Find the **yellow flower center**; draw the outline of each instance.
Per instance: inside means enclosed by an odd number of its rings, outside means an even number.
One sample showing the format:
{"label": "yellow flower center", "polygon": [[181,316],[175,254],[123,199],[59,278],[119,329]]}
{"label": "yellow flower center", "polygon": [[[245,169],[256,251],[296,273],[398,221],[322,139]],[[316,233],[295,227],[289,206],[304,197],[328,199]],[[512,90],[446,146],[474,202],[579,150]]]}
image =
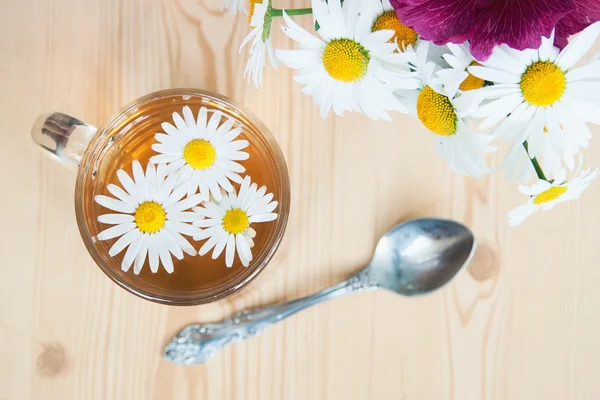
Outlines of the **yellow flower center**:
{"label": "yellow flower center", "polygon": [[443,136],[448,136],[455,133],[458,119],[453,106],[448,97],[438,93],[428,86],[426,86],[420,91],[417,101],[417,114],[423,125],[436,134]]}
{"label": "yellow flower center", "polygon": [[567,192],[567,187],[563,186],[554,186],[535,196],[534,200],[534,204],[538,205],[552,201],[558,198],[566,192]]}
{"label": "yellow flower center", "polygon": [[210,167],[214,164],[216,157],[216,151],[213,145],[208,141],[201,139],[194,139],[185,146],[183,152],[183,157],[188,165],[193,168],[202,170]]}
{"label": "yellow flower center", "polygon": [[239,208],[234,208],[227,211],[223,218],[222,222],[224,230],[230,233],[235,235],[240,234],[248,228],[249,224],[249,218],[246,212]]}
{"label": "yellow flower center", "polygon": [[366,73],[370,58],[368,51],[362,45],[355,41],[350,39],[343,38],[341,39],[334,39],[327,44],[323,52],[322,61],[325,69],[330,76],[337,80],[345,82],[353,82],[362,78]]}
{"label": "yellow flower center", "polygon": [[[251,24],[251,20],[254,15],[255,8],[256,4],[262,4],[262,0],[249,0],[250,5],[249,5],[248,24]],[[250,26],[253,28],[254,28],[252,25]]]}
{"label": "yellow flower center", "polygon": [[390,42],[397,42],[401,51],[403,51],[409,45],[415,45],[418,38],[417,32],[403,24],[399,20],[394,10],[385,12],[376,19],[372,27],[372,32],[383,30],[394,30],[394,35],[390,40]]}
{"label": "yellow flower center", "polygon": [[140,204],[136,210],[135,215],[135,222],[140,231],[147,233],[154,233],[163,228],[166,220],[166,213],[161,205],[153,201],[147,201]]}
{"label": "yellow flower center", "polygon": [[526,101],[533,105],[543,107],[551,105],[561,98],[566,88],[566,80],[563,71],[554,63],[547,61],[538,61],[528,66],[521,78],[520,87],[523,95]]}
{"label": "yellow flower center", "polygon": [[[486,81],[469,73],[468,72],[468,75],[459,86],[459,89],[463,91],[467,91],[482,88]],[[478,62],[474,61],[469,66],[482,66]]]}

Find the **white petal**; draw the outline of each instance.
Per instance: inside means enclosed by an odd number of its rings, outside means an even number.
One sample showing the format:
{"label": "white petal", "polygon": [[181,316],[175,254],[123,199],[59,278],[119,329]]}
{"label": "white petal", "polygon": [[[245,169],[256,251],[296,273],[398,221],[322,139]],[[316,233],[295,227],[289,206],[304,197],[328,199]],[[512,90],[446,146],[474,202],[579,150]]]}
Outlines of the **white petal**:
{"label": "white petal", "polygon": [[151,272],[155,273],[158,271],[159,263],[158,247],[159,245],[156,239],[157,239],[156,234],[151,234],[147,236],[148,246],[148,258]]}
{"label": "white petal", "polygon": [[253,182],[243,198],[240,197],[240,201],[241,207],[243,210],[247,210],[250,205],[253,198],[257,191],[257,184]]}
{"label": "white petal", "polygon": [[201,257],[202,256],[206,254],[217,244],[218,240],[218,234],[215,234],[208,239],[200,249],[198,253]]}
{"label": "white petal", "polygon": [[195,241],[199,241],[207,239],[212,236],[216,235],[219,232],[223,231],[221,225],[216,225],[209,228],[203,229],[199,232],[194,235],[193,238]]}
{"label": "white petal", "polygon": [[253,248],[254,246],[255,245],[253,240],[251,236],[245,235],[250,248]]}
{"label": "white petal", "polygon": [[266,214],[260,214],[254,215],[249,218],[250,223],[267,222],[277,219],[277,214],[275,213],[268,213]]}
{"label": "white petal", "polygon": [[167,122],[162,122],[161,127],[166,134],[173,137],[177,138],[181,138],[184,134],[181,132],[174,126]]}
{"label": "white petal", "polygon": [[249,154],[245,152],[237,151],[233,151],[231,152],[223,153],[219,156],[225,159],[236,161],[241,161],[249,159]]}
{"label": "white petal", "polygon": [[266,186],[263,186],[257,190],[254,194],[251,199],[249,199],[247,203],[241,204],[244,206],[243,210],[247,210],[255,204],[265,195],[266,191]]}
{"label": "white petal", "polygon": [[204,196],[200,194],[195,194],[194,196],[188,197],[184,200],[180,201],[165,208],[165,211],[168,213],[180,212],[181,211],[186,210],[201,203],[201,202],[205,200]]}
{"label": "white petal", "polygon": [[143,191],[136,184],[128,174],[124,170],[120,169],[117,172],[117,176],[121,184],[126,191],[137,201],[141,201],[143,196]]}
{"label": "white petal", "polygon": [[205,219],[194,222],[194,226],[198,227],[199,228],[209,228],[215,226],[221,225],[221,219]]}
{"label": "white petal", "polygon": [[101,241],[111,239],[124,234],[136,228],[136,224],[132,222],[131,223],[127,223],[116,225],[101,232],[97,235],[97,239]]}
{"label": "white petal", "polygon": [[104,207],[118,212],[125,213],[131,213],[135,212],[136,208],[130,204],[125,203],[119,200],[102,195],[98,195],[93,198],[97,203]]}
{"label": "white petal", "polygon": [[192,131],[196,126],[196,122],[193,113],[188,105],[183,108],[183,112],[184,120],[189,130]]}
{"label": "white petal", "polygon": [[176,184],[178,177],[178,173],[172,173],[162,184],[157,187],[157,191],[155,199],[159,204],[164,204],[165,201],[172,192]]}
{"label": "white petal", "polygon": [[[477,117],[476,114],[481,113],[481,116],[488,114],[490,115],[480,124],[479,128],[483,130],[487,129],[495,125],[511,113],[525,101],[520,94],[514,94],[499,99],[480,108],[472,113],[473,117]],[[493,110],[493,114],[489,111],[484,111],[486,106],[490,106]]]}
{"label": "white petal", "polygon": [[120,224],[134,221],[134,216],[130,214],[104,214],[97,217],[98,222],[105,224]]}
{"label": "white petal", "polygon": [[188,127],[184,120],[179,113],[175,112],[173,112],[172,117],[175,124],[180,133],[187,135],[185,136],[191,137],[191,132]]}
{"label": "white petal", "polygon": [[249,142],[246,140],[237,140],[223,145],[218,148],[218,152],[226,153],[231,152],[235,152],[243,149],[249,146]]}
{"label": "white petal", "polygon": [[236,243],[239,257],[242,263],[245,267],[248,267],[250,262],[252,259],[252,255],[251,250],[246,238],[243,234],[238,234],[240,235],[236,235]]}
{"label": "white petal", "polygon": [[520,77],[514,75],[509,73],[494,69],[486,67],[476,66],[470,66],[467,71],[474,75],[482,79],[496,83],[500,83],[515,84],[520,82]]}
{"label": "white petal", "polygon": [[237,162],[225,159],[216,159],[215,161],[215,165],[224,169],[238,173],[242,173],[246,171],[245,167],[238,163]]}
{"label": "white petal", "polygon": [[119,238],[112,246],[109,251],[109,256],[113,257],[118,254],[124,249],[128,246],[136,239],[142,235],[139,229],[135,229],[128,232]]}
{"label": "white petal", "polygon": [[135,207],[137,207],[139,204],[138,200],[134,199],[131,195],[127,194],[124,190],[117,186],[113,184],[108,184],[107,186],[107,190],[116,197],[120,200]]}
{"label": "white petal", "polygon": [[508,213],[509,221],[509,226],[515,226],[519,225],[522,221],[531,215],[540,208],[532,203],[528,203],[514,209]]}
{"label": "white petal", "polygon": [[216,204],[212,202],[208,201],[203,203],[203,207],[193,207],[193,211],[205,217],[216,219],[220,219],[225,215],[225,211]]}
{"label": "white petal", "polygon": [[594,43],[600,32],[600,22],[596,22],[585,29],[580,33],[561,51],[556,59],[555,63],[564,71],[568,70],[573,66],[590,50]]}
{"label": "white petal", "polygon": [[225,117],[225,122],[222,123],[215,131],[221,135],[224,135],[228,133],[234,125],[235,124],[235,120],[231,118]]}
{"label": "white petal", "polygon": [[221,229],[216,235],[217,239],[217,241],[212,254],[212,259],[215,259],[219,257],[226,245],[228,240],[228,233],[225,231]]}
{"label": "white petal", "polygon": [[172,221],[179,222],[183,222],[190,223],[198,221],[203,219],[203,216],[199,215],[198,213],[192,212],[172,212],[167,214],[167,219]]}
{"label": "white petal", "polygon": [[170,274],[174,272],[174,268],[172,259],[169,251],[166,245],[166,243],[161,231],[158,233],[162,235],[158,237],[160,244],[158,249],[158,253],[160,261],[164,269]]}
{"label": "white petal", "polygon": [[155,165],[148,162],[146,170],[146,181],[144,186],[145,194],[147,200],[155,200],[156,192],[156,182],[157,182]]}
{"label": "white petal", "polygon": [[193,236],[198,233],[198,228],[194,227],[193,225],[181,222],[176,222],[167,220],[165,223],[165,227],[168,227],[171,232],[177,232],[184,235],[189,236]]}
{"label": "white petal", "polygon": [[227,240],[226,253],[226,266],[230,268],[233,264],[235,252],[235,238],[233,234],[230,234]]}
{"label": "white petal", "polygon": [[148,235],[142,235],[142,239],[138,253],[135,259],[134,268],[134,274],[138,275],[140,272],[142,268],[148,252]]}
{"label": "white petal", "polygon": [[205,129],[207,124],[207,109],[206,107],[202,107],[199,112],[196,123],[199,129],[200,128]]}
{"label": "white petal", "polygon": [[134,160],[132,164],[132,170],[135,183],[138,187],[143,187],[145,184],[145,178],[143,170],[141,165],[139,161],[138,160]]}
{"label": "white petal", "polygon": [[182,184],[173,191],[162,204],[163,208],[167,209],[167,208],[176,203],[187,194],[188,189],[185,184]]}
{"label": "white petal", "polygon": [[218,110],[215,110],[208,123],[206,130],[210,132],[211,131],[216,131],[221,120],[222,114],[222,112]]}
{"label": "white petal", "polygon": [[194,257],[197,253],[194,247],[179,233],[165,226],[165,228],[172,236],[176,241],[177,243],[184,252]]}
{"label": "white petal", "polygon": [[137,255],[141,245],[144,240],[144,235],[140,234],[128,247],[121,264],[122,271],[127,272],[130,268]]}

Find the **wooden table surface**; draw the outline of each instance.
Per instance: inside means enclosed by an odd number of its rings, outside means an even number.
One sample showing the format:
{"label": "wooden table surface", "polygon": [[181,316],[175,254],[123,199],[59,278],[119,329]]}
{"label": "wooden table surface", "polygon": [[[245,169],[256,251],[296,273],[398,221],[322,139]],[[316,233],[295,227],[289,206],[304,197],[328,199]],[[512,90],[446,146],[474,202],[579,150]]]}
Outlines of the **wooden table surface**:
{"label": "wooden table surface", "polygon": [[[595,181],[582,199],[536,215],[517,228],[509,228],[504,213],[525,199],[499,174],[478,180],[451,173],[435,150],[430,134],[413,117],[397,115],[393,123],[372,121],[361,115],[321,119],[311,99],[302,94],[289,69],[267,70],[262,91],[249,86],[240,78],[247,55],[238,56],[238,45],[249,30],[244,18],[221,13],[218,0],[2,0],[0,16],[0,168],[2,189],[0,197],[0,400],[53,399],[211,399],[341,399],[527,399],[598,399],[600,350],[600,260],[598,242],[600,183]],[[294,202],[284,243],[268,269],[247,289],[231,299],[200,307],[170,308],[136,298],[113,284],[92,262],[78,234],[73,205],[75,173],[44,156],[31,142],[28,131],[38,113],[59,109],[98,126],[125,103],[149,92],[172,87],[204,88],[230,96],[253,110],[274,132],[288,160]],[[227,348],[203,366],[179,366],[161,360],[161,350],[169,338],[187,323],[219,320],[240,309],[297,298],[344,279],[368,261],[378,237],[396,222],[419,216],[439,216],[457,219],[473,228],[480,245],[473,263],[451,286],[428,297],[409,299],[383,292],[354,295],[307,310],[250,341]],[[585,155],[591,164],[600,165],[600,144],[596,137]],[[276,30],[276,47],[292,45]],[[285,2],[276,6],[307,6],[307,1]],[[497,165],[500,156],[494,153],[488,160]],[[299,18],[308,27],[311,17]]]}

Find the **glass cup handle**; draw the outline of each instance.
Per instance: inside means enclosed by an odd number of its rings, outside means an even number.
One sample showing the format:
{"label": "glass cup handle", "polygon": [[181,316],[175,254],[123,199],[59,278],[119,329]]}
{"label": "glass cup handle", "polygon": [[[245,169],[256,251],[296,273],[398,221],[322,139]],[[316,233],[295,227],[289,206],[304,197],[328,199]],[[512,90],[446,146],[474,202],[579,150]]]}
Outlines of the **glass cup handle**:
{"label": "glass cup handle", "polygon": [[35,122],[31,131],[32,140],[53,155],[60,161],[71,166],[79,166],[84,152],[89,142],[96,132],[97,128],[87,124],[73,117],[60,113],[56,112],[39,116]]}

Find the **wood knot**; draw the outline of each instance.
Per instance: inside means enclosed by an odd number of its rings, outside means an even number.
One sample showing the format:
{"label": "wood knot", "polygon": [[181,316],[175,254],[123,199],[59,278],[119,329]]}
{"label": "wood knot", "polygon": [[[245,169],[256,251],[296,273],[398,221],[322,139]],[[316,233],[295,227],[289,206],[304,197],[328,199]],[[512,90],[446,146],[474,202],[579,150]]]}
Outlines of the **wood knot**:
{"label": "wood knot", "polygon": [[471,261],[467,267],[468,271],[473,278],[479,282],[483,282],[487,280],[496,278],[500,271],[501,263],[499,252],[486,243],[484,243],[477,246],[475,253]]}
{"label": "wood knot", "polygon": [[37,359],[36,368],[39,376],[52,378],[60,374],[67,369],[68,365],[65,348],[60,343],[54,342],[56,343],[41,343],[42,350]]}

